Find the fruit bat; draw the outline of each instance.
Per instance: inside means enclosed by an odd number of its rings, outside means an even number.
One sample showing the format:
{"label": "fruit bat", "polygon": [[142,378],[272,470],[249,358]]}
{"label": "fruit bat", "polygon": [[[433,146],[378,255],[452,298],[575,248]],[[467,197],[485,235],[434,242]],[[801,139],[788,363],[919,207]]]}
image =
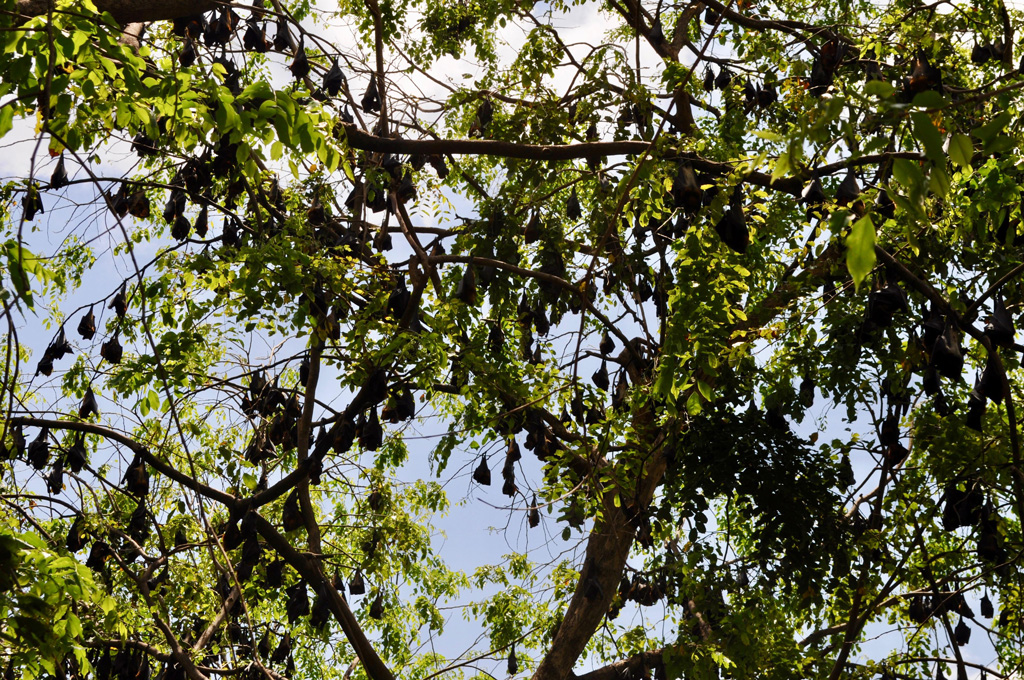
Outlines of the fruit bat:
{"label": "fruit bat", "polygon": [[186,533],[183,527],[179,526],[175,531],[174,540],[174,547],[177,548],[183,547],[189,543]]}
{"label": "fruit bat", "polygon": [[473,473],[473,477],[474,481],[482,486],[489,486],[491,483],[491,475],[485,455],[481,455],[480,461]]}
{"label": "fruit bat", "polygon": [[805,185],[801,195],[801,202],[808,205],[819,205],[825,202],[826,196],[819,178],[815,177]]}
{"label": "fruit bat", "polygon": [[144,133],[139,133],[134,137],[131,149],[141,158],[157,155],[158,151],[153,140]]}
{"label": "fruit bat", "polygon": [[53,368],[53,358],[48,354],[44,353],[37,365],[36,374],[37,375],[41,374],[48,377],[52,374]]}
{"label": "fruit bat", "polygon": [[299,617],[309,614],[309,601],[305,582],[301,580],[285,590],[287,594],[286,611],[289,623],[293,624],[297,621]]}
{"label": "fruit bat", "polygon": [[837,479],[840,489],[846,489],[852,486],[856,480],[849,454],[845,453],[841,459],[839,467],[839,473]]}
{"label": "fruit bat", "polygon": [[993,313],[986,321],[984,332],[996,346],[1011,347],[1015,339],[1015,329],[1011,318],[1000,295],[996,295],[993,304]]}
{"label": "fruit bat", "polygon": [[609,375],[608,373],[606,361],[602,360],[601,366],[592,376],[592,382],[597,388],[602,390],[607,391],[610,385]]}
{"label": "fruit bat", "polygon": [[282,524],[285,531],[290,532],[298,529],[303,526],[303,519],[297,490],[293,490],[289,495],[285,502],[282,514]]}
{"label": "fruit bat", "polygon": [[822,96],[832,84],[834,75],[833,71],[829,69],[824,58],[820,56],[813,61],[809,82],[809,94],[819,97]]}
{"label": "fruit bat", "polygon": [[935,90],[941,94],[943,90],[940,70],[930,64],[923,50],[919,50],[912,63],[912,69],[910,75],[904,79],[904,93],[906,97],[911,98],[920,93],[929,90]]}
{"label": "fruit bat", "polygon": [[1002,373],[993,358],[990,355],[977,386],[981,394],[987,398],[998,404],[1002,403],[1005,392],[1005,386]]}
{"label": "fruit bat", "polygon": [[27,460],[34,469],[41,470],[48,464],[49,454],[48,428],[44,427],[40,429],[36,438],[28,445],[27,452]]}
{"label": "fruit bat", "polygon": [[331,432],[332,450],[339,455],[349,451],[354,442],[356,437],[356,425],[350,416],[346,415],[332,428]]}
{"label": "fruit bat", "polygon": [[893,315],[897,312],[908,312],[909,308],[905,292],[895,283],[889,283],[886,287],[872,292],[869,296],[868,305],[868,319],[881,329],[891,326]]}
{"label": "fruit bat", "polygon": [[144,191],[140,190],[131,194],[126,200],[127,206],[127,213],[139,219],[145,219],[149,218],[151,209],[150,202]]}
{"label": "fruit bat", "polygon": [[429,156],[427,160],[437,175],[439,179],[443,180],[447,178],[449,171],[447,164],[443,156],[438,154],[434,154]]}
{"label": "fruit bat", "polygon": [[99,415],[97,401],[90,385],[87,389],[80,405],[78,414],[80,418],[85,419],[94,414]]}
{"label": "fruit bat", "polygon": [[378,87],[376,75],[371,75],[368,87],[363,96],[361,102],[361,106],[366,113],[374,113],[381,111],[381,99]]}
{"label": "fruit bat", "polygon": [[86,562],[86,566],[93,570],[98,570],[102,569],[110,553],[110,547],[105,541],[96,541],[93,544]]}
{"label": "fruit bat", "polygon": [[114,310],[116,315],[120,318],[124,317],[127,309],[126,284],[123,283],[119,291],[115,296],[107,308]]}
{"label": "fruit bat", "polygon": [[514,675],[519,671],[519,666],[516,655],[514,642],[513,642],[508,656],[507,665],[507,669],[508,675]]}
{"label": "fruit bat", "polygon": [[582,212],[576,187],[574,186],[571,191],[566,204],[566,215],[570,220],[575,221],[579,220],[582,216]]}
{"label": "fruit bat", "polygon": [[954,631],[955,639],[957,646],[964,646],[969,643],[971,635],[971,629],[965,622],[964,618],[962,616]]}
{"label": "fruit bat", "polygon": [[274,49],[280,52],[284,52],[290,45],[290,38],[287,21],[283,18],[278,19],[276,33],[273,42]]}
{"label": "fruit bat", "polygon": [[538,304],[538,307],[532,311],[532,317],[535,329],[539,335],[546,336],[550,330],[550,324],[543,304]]}
{"label": "fruit bat", "polygon": [[747,227],[742,207],[737,203],[728,208],[715,226],[716,231],[724,243],[733,250],[741,254],[745,253],[750,241],[749,231]]}
{"label": "fruit bat", "polygon": [[265,581],[268,587],[275,588],[280,588],[283,584],[284,569],[288,566],[285,561],[281,559],[277,559],[266,566],[265,573]]}
{"label": "fruit bat", "polygon": [[496,323],[492,323],[488,335],[488,347],[491,352],[498,355],[501,351],[504,345],[505,338],[500,326]]}
{"label": "fruit bat", "polygon": [[809,377],[805,377],[801,382],[799,389],[799,399],[801,403],[805,408],[809,408],[813,405],[815,396],[815,390],[816,386],[814,380]]}
{"label": "fruit bat", "polygon": [[894,219],[896,205],[886,190],[882,189],[877,194],[874,206],[875,211],[881,216],[887,219]]}
{"label": "fruit bat", "polygon": [[604,356],[608,356],[615,348],[617,346],[606,329],[602,335],[599,346],[600,353]]}
{"label": "fruit bat", "polygon": [[66,449],[64,459],[65,464],[73,473],[77,474],[81,472],[85,465],[87,460],[87,452],[84,443],[84,434],[79,433],[73,444]]}
{"label": "fruit bat", "polygon": [[208,206],[204,205],[201,209],[196,219],[194,226],[194,230],[199,238],[205,238],[208,232]]}
{"label": "fruit bat", "polygon": [[968,400],[968,412],[966,418],[966,426],[980,433],[983,433],[983,417],[986,409],[987,401],[985,397],[980,394],[976,386],[974,390],[970,393]]}
{"label": "fruit bat", "polygon": [[686,163],[680,163],[672,188],[672,194],[676,205],[692,215],[701,208],[703,200],[703,191],[690,164]]}
{"label": "fruit bat", "polygon": [[990,563],[1000,564],[1004,562],[1006,558],[1005,550],[1002,546],[998,530],[997,521],[991,517],[983,522],[979,532],[977,547],[977,554],[980,559]]}
{"label": "fruit bat", "polygon": [[478,299],[475,271],[473,265],[467,265],[466,269],[458,284],[456,291],[456,298],[468,305],[472,306],[476,306]]}
{"label": "fruit bat", "polygon": [[124,352],[118,339],[117,333],[110,339],[99,346],[99,355],[106,359],[112,364],[121,364],[121,357]]}
{"label": "fruit bat", "polygon": [[732,82],[732,74],[727,68],[723,68],[715,79],[714,84],[717,89],[724,90]]}
{"label": "fruit bat", "polygon": [[836,198],[837,203],[841,206],[845,206],[857,200],[860,196],[861,190],[855,174],[851,167],[837,189]]}
{"label": "fruit bat", "polygon": [[64,156],[62,153],[59,158],[56,166],[51,176],[50,183],[50,189],[54,190],[58,190],[68,185],[68,177],[65,166]]}
{"label": "fruit bat", "polygon": [[225,220],[222,235],[222,242],[224,246],[231,247],[238,247],[241,243],[239,235],[239,224],[236,218],[231,219],[226,221]]}
{"label": "fruit bat", "polygon": [[177,60],[182,68],[188,68],[195,64],[197,57],[194,41],[187,38]]}
{"label": "fruit bat", "polygon": [[131,514],[126,532],[134,541],[140,545],[144,544],[149,535],[149,519],[146,511],[145,500],[143,499],[138,501],[136,507]]}
{"label": "fruit bat", "polygon": [[171,231],[171,237],[178,241],[183,241],[187,239],[191,230],[191,225],[185,214],[179,214],[175,219]]}
{"label": "fruit bat", "polygon": [[360,417],[361,421],[357,428],[359,431],[359,443],[362,448],[367,451],[377,451],[382,444],[383,432],[379,420],[376,408],[371,408],[369,418]]}
{"label": "fruit bat", "polygon": [[33,184],[27,190],[22,202],[24,218],[25,221],[32,221],[37,214],[44,214],[45,212],[37,186]]}
{"label": "fruit bat", "polygon": [[940,336],[945,328],[945,321],[943,316],[936,308],[933,303],[922,322],[922,343],[925,349],[929,354],[933,351],[935,342]]}
{"label": "fruit bat", "polygon": [[82,515],[78,515],[72,524],[67,535],[66,544],[67,549],[72,553],[76,553],[83,549],[86,544],[87,539],[84,533],[84,524]]}
{"label": "fruit bat", "polygon": [[952,322],[947,322],[945,329],[941,335],[935,340],[931,355],[931,363],[939,374],[951,380],[957,381],[961,380],[964,360],[959,341],[959,335],[955,326]]}
{"label": "fruit bat", "polygon": [[530,528],[534,528],[538,526],[540,522],[540,518],[536,495],[534,494],[532,498],[531,505],[528,514],[528,525]]}
{"label": "fruit bat", "polygon": [[703,81],[703,87],[704,91],[709,93],[713,91],[715,87],[715,74],[710,66],[706,68]]}
{"label": "fruit bat", "polygon": [[140,456],[136,455],[126,472],[122,483],[128,493],[140,497],[146,496],[149,491],[149,474],[148,469],[144,461]]}
{"label": "fruit bat", "polygon": [[281,639],[270,658],[270,662],[279,664],[285,662],[291,653],[291,636],[287,631]]}
{"label": "fruit bat", "polygon": [[987,593],[986,593],[981,600],[980,605],[980,612],[983,617],[991,619],[994,615],[994,607]]}
{"label": "fruit bat", "polygon": [[[335,59],[332,64],[331,68],[326,73],[323,80],[323,89],[332,97],[336,97],[345,83],[345,77],[340,68],[338,61]],[[304,55],[304,50],[300,53]]]}
{"label": "fruit bat", "polygon": [[976,43],[972,50],[970,59],[973,64],[978,65],[984,64],[991,59],[991,51],[989,46]]}
{"label": "fruit bat", "polygon": [[762,108],[768,108],[778,101],[779,95],[774,85],[769,83],[764,85],[757,93],[757,104]]}
{"label": "fruit bat", "polygon": [[310,70],[310,66],[303,43],[301,40],[294,58],[289,67],[289,69],[296,80],[301,80],[308,76]]}
{"label": "fruit bat", "polygon": [[63,488],[63,462],[59,457],[51,470],[50,474],[45,477],[48,491],[53,495],[59,494]]}
{"label": "fruit bat", "polygon": [[95,317],[92,306],[90,310],[81,318],[77,327],[77,332],[86,340],[90,340],[94,336],[96,329]]}
{"label": "fruit bat", "polygon": [[243,36],[243,46],[245,50],[257,53],[264,53],[268,51],[270,44],[266,38],[265,29],[258,24],[254,16],[247,21],[247,28]]}
{"label": "fruit bat", "polygon": [[331,615],[328,596],[319,589],[313,603],[309,623],[314,629],[321,630],[325,627],[329,620]]}
{"label": "fruit bat", "polygon": [[349,583],[349,591],[351,595],[356,596],[365,594],[365,583],[361,571],[357,570]]}
{"label": "fruit bat", "polygon": [[383,599],[382,594],[378,593],[378,594],[371,604],[368,613],[370,617],[376,620],[381,620],[383,617]]}
{"label": "fruit bat", "polygon": [[625,372],[620,371],[616,384],[615,390],[612,396],[612,407],[617,409],[621,407],[626,401],[628,397],[628,381]]}
{"label": "fruit bat", "polygon": [[395,407],[395,415],[399,421],[409,420],[415,416],[416,410],[415,399],[410,389],[404,388],[399,394],[396,400]]}

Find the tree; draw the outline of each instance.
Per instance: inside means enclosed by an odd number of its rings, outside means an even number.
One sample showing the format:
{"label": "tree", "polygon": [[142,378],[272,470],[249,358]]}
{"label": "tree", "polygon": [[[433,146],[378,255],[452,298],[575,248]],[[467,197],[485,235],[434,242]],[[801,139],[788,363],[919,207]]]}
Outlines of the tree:
{"label": "tree", "polygon": [[[362,3],[6,0],[1,15],[0,134],[29,157],[24,172],[4,183],[3,534],[0,538],[1,657],[8,677],[185,678],[427,678],[480,674],[565,678],[927,677],[1020,674],[1024,493],[1017,411],[1023,382],[1013,317],[1024,302],[1019,150],[1023,77],[1013,66],[1015,25],[1022,18],[1002,4],[751,2],[454,3],[370,1]],[[504,524],[510,554],[484,556],[468,571],[435,534],[445,512]],[[596,12],[605,35],[569,33]],[[479,639],[450,640],[463,615]]]}

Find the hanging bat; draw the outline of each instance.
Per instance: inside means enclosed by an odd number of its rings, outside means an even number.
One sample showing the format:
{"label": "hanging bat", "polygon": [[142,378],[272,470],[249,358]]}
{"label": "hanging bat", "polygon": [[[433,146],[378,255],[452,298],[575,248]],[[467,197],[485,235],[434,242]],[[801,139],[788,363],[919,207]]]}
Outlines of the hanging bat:
{"label": "hanging bat", "polygon": [[985,333],[995,345],[1008,348],[1013,346],[1015,338],[1015,330],[1012,318],[1008,313],[1001,295],[996,294],[993,304],[993,314],[987,319],[984,330]]}
{"label": "hanging bat", "polygon": [[27,452],[27,459],[31,466],[36,470],[41,470],[46,467],[49,459],[49,451],[48,428],[44,427],[40,429],[36,438],[28,445]]}
{"label": "hanging bat", "polygon": [[128,493],[139,497],[143,497],[147,495],[149,491],[149,474],[147,466],[141,456],[136,455],[126,472],[122,483]]}
{"label": "hanging bat", "polygon": [[50,190],[58,190],[68,185],[68,177],[65,166],[65,162],[63,152],[59,158],[56,166],[51,176],[50,183]]}
{"label": "hanging bat", "polygon": [[79,408],[78,414],[81,419],[86,419],[90,416],[99,414],[97,402],[92,388],[89,386],[86,391]]}
{"label": "hanging bat", "polygon": [[[300,40],[299,46],[292,62],[289,67],[289,69],[295,79],[302,81],[310,72],[310,66],[307,55],[305,50],[303,41]],[[326,78],[325,80],[325,90],[326,88]],[[338,89],[341,89],[339,84]]]}
{"label": "hanging bat", "polygon": [[64,459],[64,463],[73,473],[77,474],[81,472],[87,461],[87,452],[84,443],[84,433],[79,433],[73,444],[65,450]]}
{"label": "hanging bat", "polygon": [[96,329],[96,325],[93,307],[90,307],[90,310],[81,318],[77,327],[77,331],[83,339],[90,340],[94,336]]}
{"label": "hanging bat", "polygon": [[323,89],[332,97],[336,97],[345,83],[345,77],[341,70],[336,58],[331,67],[325,75],[323,81]]}
{"label": "hanging bat", "polygon": [[366,113],[373,113],[381,111],[381,100],[377,82],[375,75],[371,75],[368,87],[363,96],[361,102],[361,106]]}
{"label": "hanging bat", "polygon": [[485,456],[481,454],[480,462],[473,473],[473,479],[482,486],[489,486],[491,483],[491,474]]}
{"label": "hanging bat", "polygon": [[304,524],[297,490],[293,490],[289,495],[285,502],[282,514],[282,524],[285,531],[289,532],[297,530]]}

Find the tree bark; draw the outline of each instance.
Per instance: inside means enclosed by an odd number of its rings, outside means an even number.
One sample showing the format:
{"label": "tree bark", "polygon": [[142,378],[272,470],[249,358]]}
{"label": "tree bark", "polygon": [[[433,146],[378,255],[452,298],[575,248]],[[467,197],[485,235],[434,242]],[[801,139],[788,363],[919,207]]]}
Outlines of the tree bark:
{"label": "tree bark", "polygon": [[[219,3],[215,0],[95,0],[95,4],[100,12],[109,12],[120,25],[138,22],[146,23],[156,21],[169,20],[202,13],[215,9]],[[47,13],[53,6],[53,0],[17,0],[16,5],[18,12],[26,16],[38,16]]]}

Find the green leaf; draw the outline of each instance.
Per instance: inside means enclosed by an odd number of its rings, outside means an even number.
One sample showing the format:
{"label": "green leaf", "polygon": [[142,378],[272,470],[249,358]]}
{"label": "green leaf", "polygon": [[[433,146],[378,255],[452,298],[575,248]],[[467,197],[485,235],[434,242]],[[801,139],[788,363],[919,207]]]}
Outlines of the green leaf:
{"label": "green leaf", "polygon": [[911,115],[915,138],[920,141],[928,158],[937,164],[945,162],[945,154],[943,148],[943,139],[933,122],[930,115],[922,112],[918,112]]}
{"label": "green leaf", "polygon": [[870,215],[866,215],[854,223],[846,240],[847,253],[846,258],[847,267],[857,289],[874,267],[876,260],[876,255],[874,250],[876,234]]}
{"label": "green leaf", "polygon": [[972,134],[983,142],[989,142],[1009,123],[1012,118],[1011,114],[1004,110],[988,123],[972,130]]}
{"label": "green leaf", "polygon": [[866,83],[865,88],[865,93],[870,96],[875,96],[881,98],[888,98],[894,93],[895,88],[891,83],[881,80],[871,80]]}
{"label": "green leaf", "polygon": [[968,135],[957,133],[950,137],[948,151],[951,160],[958,165],[963,168],[969,167],[973,156],[973,146]]}

